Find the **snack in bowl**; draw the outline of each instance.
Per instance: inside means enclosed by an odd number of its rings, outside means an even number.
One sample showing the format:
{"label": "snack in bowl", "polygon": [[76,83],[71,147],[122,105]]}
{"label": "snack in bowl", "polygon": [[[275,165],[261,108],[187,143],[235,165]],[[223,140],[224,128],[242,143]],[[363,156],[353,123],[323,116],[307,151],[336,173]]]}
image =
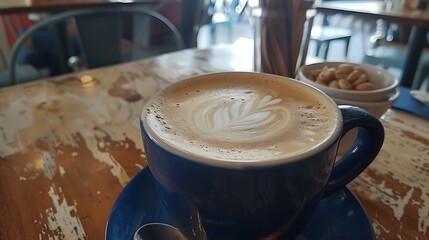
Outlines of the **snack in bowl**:
{"label": "snack in bowl", "polygon": [[364,69],[358,68],[346,63],[341,64],[337,67],[331,67],[325,66],[321,69],[315,69],[309,72],[308,78],[314,81],[319,84],[333,88],[348,90],[367,91],[376,89],[376,87],[370,80],[369,82],[368,76]]}
{"label": "snack in bowl", "polygon": [[[350,105],[359,107],[367,111],[379,119],[392,105],[396,101],[400,94],[397,78],[385,70],[374,66],[361,64],[342,62],[324,62],[302,66],[298,71],[297,76],[298,79],[319,89],[328,95],[337,105]],[[338,151],[338,155],[344,155],[351,146],[357,135],[357,130],[352,130],[341,139]],[[321,74],[323,69],[335,69],[336,73],[329,83],[325,84],[318,82],[316,74]],[[339,83],[352,85],[352,89],[342,86],[335,87],[331,86],[335,83],[335,78],[340,78],[344,81],[337,81]],[[375,87],[371,89],[365,89],[370,82]],[[359,85],[359,90],[355,88]],[[361,86],[361,84],[366,84]]]}
{"label": "snack in bowl", "polygon": [[396,77],[384,69],[370,65],[345,62],[324,62],[305,65],[300,67],[297,73],[297,79],[313,86],[319,89],[331,97],[339,99],[363,102],[378,102],[387,100],[396,93],[397,88],[399,81]]}

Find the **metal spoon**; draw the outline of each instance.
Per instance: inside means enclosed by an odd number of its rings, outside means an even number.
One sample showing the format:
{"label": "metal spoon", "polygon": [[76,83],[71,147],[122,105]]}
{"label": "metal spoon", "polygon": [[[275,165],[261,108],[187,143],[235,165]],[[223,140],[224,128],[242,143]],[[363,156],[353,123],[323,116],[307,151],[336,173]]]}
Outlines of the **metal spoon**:
{"label": "metal spoon", "polygon": [[152,223],[144,225],[137,230],[134,235],[134,240],[186,240],[186,237],[176,228],[170,225],[162,223]]}

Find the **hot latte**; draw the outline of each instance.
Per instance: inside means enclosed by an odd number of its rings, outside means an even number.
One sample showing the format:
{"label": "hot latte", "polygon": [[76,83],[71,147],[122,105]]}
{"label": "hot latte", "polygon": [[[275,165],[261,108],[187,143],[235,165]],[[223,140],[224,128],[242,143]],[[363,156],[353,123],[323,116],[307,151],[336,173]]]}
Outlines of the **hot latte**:
{"label": "hot latte", "polygon": [[337,113],[330,102],[312,89],[305,88],[293,81],[286,81],[266,75],[252,76],[241,73],[222,75],[215,74],[183,81],[168,88],[149,100],[142,113],[142,117],[146,131],[166,148],[208,158],[226,160],[249,161],[288,157],[305,152],[319,144],[332,135],[336,125]]}

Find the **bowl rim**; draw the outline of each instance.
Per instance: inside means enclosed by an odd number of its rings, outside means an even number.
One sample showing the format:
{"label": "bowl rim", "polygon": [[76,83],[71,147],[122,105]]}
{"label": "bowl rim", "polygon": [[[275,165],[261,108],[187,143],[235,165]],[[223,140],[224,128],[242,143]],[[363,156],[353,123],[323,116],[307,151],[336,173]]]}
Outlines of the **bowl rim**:
{"label": "bowl rim", "polygon": [[[372,65],[362,63],[344,62],[334,61],[325,62],[315,63],[310,64],[301,66],[298,70],[296,78],[299,80],[303,80],[306,82],[310,82],[315,84],[319,87],[324,90],[332,91],[340,93],[349,94],[355,94],[362,95],[378,93],[389,91],[395,88],[399,85],[399,79],[395,76],[386,70]],[[348,90],[332,88],[322,85],[311,80],[303,73],[305,68],[323,64],[326,65],[332,65],[349,64],[357,66],[363,66],[379,71],[383,72],[388,75],[392,76],[393,82],[392,84],[386,87],[372,90],[362,91],[352,90]],[[301,76],[303,78],[298,78]]]}
{"label": "bowl rim", "polygon": [[391,103],[398,99],[400,95],[400,91],[399,86],[397,89],[396,87],[394,94],[393,94],[386,100],[382,101],[366,102],[362,102],[345,99],[336,97],[332,97],[330,96],[333,101],[336,102],[336,100],[341,100],[346,102],[348,103],[342,103],[337,105],[362,105],[373,106],[377,106],[388,103]]}

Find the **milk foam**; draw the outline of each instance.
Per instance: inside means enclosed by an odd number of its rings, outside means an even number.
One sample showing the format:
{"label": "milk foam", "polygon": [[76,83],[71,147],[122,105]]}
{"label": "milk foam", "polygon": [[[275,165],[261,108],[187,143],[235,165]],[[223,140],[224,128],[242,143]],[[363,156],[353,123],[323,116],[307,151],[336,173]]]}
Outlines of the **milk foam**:
{"label": "milk foam", "polygon": [[238,76],[234,79],[206,79],[202,81],[192,80],[177,84],[150,100],[142,117],[145,122],[145,127],[168,145],[183,151],[210,158],[228,160],[260,160],[295,155],[303,152],[315,146],[332,134],[335,119],[332,107],[324,98],[311,96],[315,93],[305,88],[295,86],[288,81],[270,80]]}
{"label": "milk foam", "polygon": [[242,142],[259,141],[267,140],[276,132],[287,126],[290,113],[286,107],[281,105],[282,99],[278,98],[274,99],[270,94],[260,99],[250,99],[246,101],[241,100],[235,101],[226,101],[224,96],[215,96],[202,102],[197,104],[193,110],[191,116],[196,128],[204,135],[222,141],[234,142],[238,143]]}

